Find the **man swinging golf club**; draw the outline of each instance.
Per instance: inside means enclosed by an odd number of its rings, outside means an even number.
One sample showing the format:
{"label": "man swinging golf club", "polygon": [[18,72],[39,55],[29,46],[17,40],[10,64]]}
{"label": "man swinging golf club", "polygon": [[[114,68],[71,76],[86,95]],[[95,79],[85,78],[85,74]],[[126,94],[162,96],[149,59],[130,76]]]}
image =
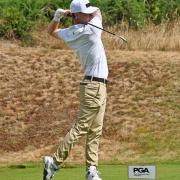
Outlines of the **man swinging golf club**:
{"label": "man swinging golf club", "polygon": [[[55,13],[54,17],[48,28],[48,32],[53,36],[57,38],[62,39],[75,51],[83,68],[84,72],[84,79],[80,83],[80,110],[78,118],[74,125],[67,134],[64,139],[60,144],[57,150],[53,156],[44,156],[44,162],[45,166],[44,169],[43,180],[50,180],[53,176],[56,171],[60,168],[62,163],[68,156],[72,147],[76,143],[78,139],[84,135],[86,135],[86,164],[87,168],[86,179],[89,180],[102,180],[99,176],[97,169],[98,163],[98,157],[99,141],[102,131],[103,121],[106,103],[106,88],[108,73],[108,69],[106,57],[103,45],[101,40],[101,36],[102,30],[88,24],[88,22],[98,27],[102,28],[102,17],[100,11],[97,7],[93,7],[88,0],[73,0],[70,6],[70,10],[58,9]],[[66,17],[70,15],[73,17],[74,25],[68,28],[63,29],[59,29],[59,22],[62,16]]]}

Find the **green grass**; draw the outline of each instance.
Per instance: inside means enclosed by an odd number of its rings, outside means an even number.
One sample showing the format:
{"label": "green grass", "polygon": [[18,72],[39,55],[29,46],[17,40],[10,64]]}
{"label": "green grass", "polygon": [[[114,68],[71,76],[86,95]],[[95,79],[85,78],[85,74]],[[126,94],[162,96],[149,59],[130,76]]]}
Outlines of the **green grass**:
{"label": "green grass", "polygon": [[[0,168],[0,179],[3,180],[41,180],[42,178],[42,166],[38,165],[29,165],[25,166],[16,166],[6,167]],[[100,164],[99,169],[102,175],[103,180],[128,180],[127,173],[127,165],[101,165]],[[179,180],[180,178],[180,163],[176,163],[172,164],[168,163],[164,163],[162,164],[158,164],[156,165],[157,169],[157,180]],[[64,168],[59,171],[52,180],[85,180],[85,167],[83,166],[76,166],[74,167]]]}

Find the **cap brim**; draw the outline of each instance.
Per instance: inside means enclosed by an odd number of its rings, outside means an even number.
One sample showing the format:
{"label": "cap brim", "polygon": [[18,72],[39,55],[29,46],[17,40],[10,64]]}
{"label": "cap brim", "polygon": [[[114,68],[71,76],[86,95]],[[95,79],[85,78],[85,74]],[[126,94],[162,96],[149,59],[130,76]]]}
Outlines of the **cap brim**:
{"label": "cap brim", "polygon": [[84,11],[82,11],[82,13],[89,14],[91,14],[97,11],[99,9],[96,7],[91,6],[89,7]]}

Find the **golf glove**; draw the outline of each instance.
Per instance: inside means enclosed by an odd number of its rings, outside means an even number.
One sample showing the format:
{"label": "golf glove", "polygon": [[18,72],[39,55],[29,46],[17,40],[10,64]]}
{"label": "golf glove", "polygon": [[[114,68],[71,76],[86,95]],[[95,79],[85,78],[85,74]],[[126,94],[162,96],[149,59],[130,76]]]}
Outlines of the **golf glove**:
{"label": "golf glove", "polygon": [[65,10],[58,8],[60,9],[57,9],[54,15],[53,21],[58,22],[59,22],[63,15],[65,11]]}

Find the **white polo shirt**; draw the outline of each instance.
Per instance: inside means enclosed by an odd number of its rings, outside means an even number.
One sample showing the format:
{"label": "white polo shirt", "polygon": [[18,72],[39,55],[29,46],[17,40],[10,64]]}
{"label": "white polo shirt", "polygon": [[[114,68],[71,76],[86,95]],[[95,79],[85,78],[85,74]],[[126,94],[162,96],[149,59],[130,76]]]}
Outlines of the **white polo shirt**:
{"label": "white polo shirt", "polygon": [[[101,40],[101,36],[102,30],[98,29],[97,28],[90,25],[78,24],[70,27],[69,28],[61,29],[57,32],[57,36],[62,39],[73,49],[74,49],[80,62],[83,67],[85,76],[90,76],[108,79],[108,70],[107,61],[104,48]],[[99,16],[95,16],[90,22],[90,23],[102,28],[102,24],[101,20]]]}

